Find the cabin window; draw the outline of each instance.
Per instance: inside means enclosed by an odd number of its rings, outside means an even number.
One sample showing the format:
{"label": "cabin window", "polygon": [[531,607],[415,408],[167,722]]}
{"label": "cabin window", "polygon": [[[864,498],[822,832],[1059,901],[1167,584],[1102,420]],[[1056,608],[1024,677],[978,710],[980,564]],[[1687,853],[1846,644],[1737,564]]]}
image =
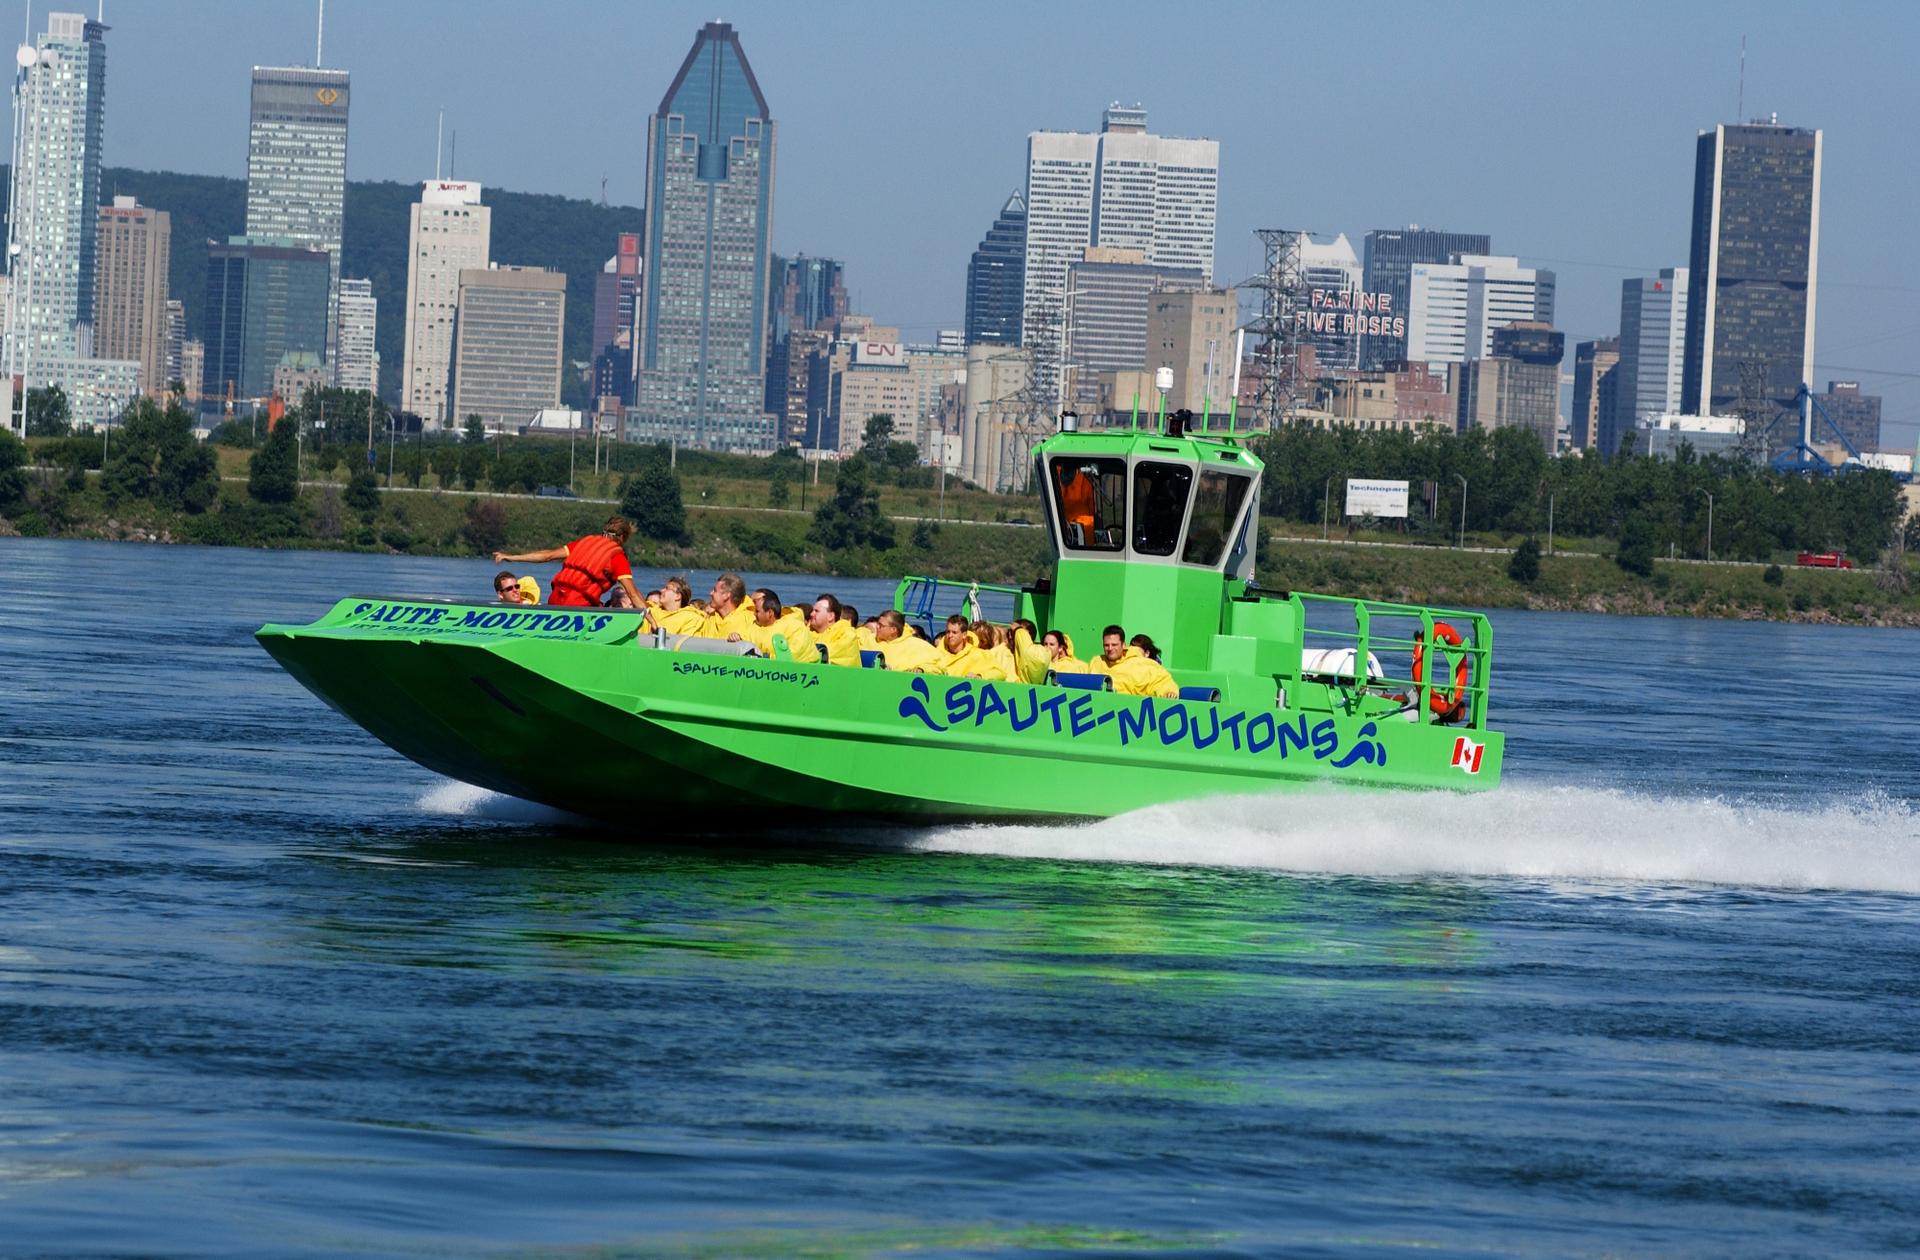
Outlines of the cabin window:
{"label": "cabin window", "polygon": [[1183,562],[1211,566],[1219,563],[1235,521],[1247,495],[1251,479],[1208,468],[1200,474],[1190,529],[1182,556]]}
{"label": "cabin window", "polygon": [[1065,548],[1078,551],[1119,551],[1124,547],[1126,524],[1126,463],[1123,459],[1062,456],[1052,458],[1049,479]]}
{"label": "cabin window", "polygon": [[1179,537],[1193,480],[1192,469],[1184,465],[1156,462],[1143,462],[1136,465],[1134,488],[1135,517],[1133,529],[1133,550],[1141,555],[1169,556],[1174,553]]}

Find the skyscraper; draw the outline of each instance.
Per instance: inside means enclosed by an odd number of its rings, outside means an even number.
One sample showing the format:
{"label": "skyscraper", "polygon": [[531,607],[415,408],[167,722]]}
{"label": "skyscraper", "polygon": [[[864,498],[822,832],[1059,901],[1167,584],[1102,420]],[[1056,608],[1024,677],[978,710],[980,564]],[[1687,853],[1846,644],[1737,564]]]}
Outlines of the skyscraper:
{"label": "skyscraper", "polygon": [[284,359],[320,355],[326,344],[329,259],[323,251],[259,242],[241,235],[224,244],[208,242],[208,264],[204,314],[206,332],[201,395],[205,398],[265,399],[273,392],[274,373]]}
{"label": "skyscraper", "polygon": [[448,423],[447,403],[460,272],[486,268],[490,260],[490,208],[481,204],[481,185],[472,181],[423,181],[420,200],[411,208],[407,284],[407,299],[401,383],[401,407],[431,423]]}
{"label": "skyscraper", "polygon": [[[1831,421],[1847,438],[1856,450],[1864,452],[1878,450],[1881,442],[1882,398],[1861,394],[1858,382],[1829,381],[1826,392],[1815,396]],[[1817,441],[1831,440],[1831,434],[1821,426],[1816,426],[1815,437]]]}
{"label": "skyscraper", "polygon": [[377,317],[377,300],[373,295],[371,279],[342,278],[340,285],[338,335],[338,355],[333,376],[337,385],[344,389],[377,392],[379,356],[376,349]]}
{"label": "skyscraper", "polygon": [[1687,308],[1681,406],[1687,414],[1731,414],[1742,401],[1742,370],[1753,373],[1754,402],[1791,409],[1802,383],[1811,388],[1815,323],[1822,132],[1757,122],[1743,125],[1722,125],[1700,134],[1697,142],[1690,271],[1693,287]]}
{"label": "skyscraper", "polygon": [[615,254],[607,260],[595,280],[592,345],[596,353],[616,344],[630,349],[630,337],[642,266],[639,233],[618,233]]}
{"label": "skyscraper", "polygon": [[[836,260],[803,256],[789,259],[774,254],[770,270],[767,367],[765,375],[765,407],[779,418],[787,416],[791,355],[788,339],[792,331],[811,331],[823,320],[834,320],[849,313],[849,303],[843,277],[843,264]],[[796,440],[799,435],[783,426],[781,441]]]}
{"label": "skyscraper", "polygon": [[1149,309],[1157,292],[1200,289],[1204,279],[1198,269],[1148,264],[1138,249],[1090,246],[1068,271],[1069,317],[1063,360],[1072,377],[1068,400],[1079,409],[1099,405],[1101,373],[1140,372],[1147,361]]}
{"label": "skyscraper", "polygon": [[1595,444],[1602,457],[1610,458],[1618,451],[1622,436],[1635,431],[1641,418],[1680,412],[1690,275],[1688,268],[1663,268],[1657,276],[1623,280],[1620,326],[1620,354],[1613,412],[1601,417]]}
{"label": "skyscraper", "polygon": [[714,21],[704,26],[648,125],[647,235],[638,344],[634,347],[638,397],[627,431],[642,440],[673,439],[699,447],[744,452],[771,451],[776,441],[775,419],[765,408],[766,322],[770,230],[777,129],[733,27]]}
{"label": "skyscraper", "polygon": [[615,251],[595,277],[592,342],[593,398],[614,398],[624,405],[633,403],[633,333],[643,266],[640,233],[619,233]]}
{"label": "skyscraper", "polygon": [[199,381],[197,374],[190,379],[184,375],[184,348],[186,340],[186,316],[184,303],[176,298],[166,301],[166,338],[164,386],[170,388],[177,381],[193,396],[198,395]]}
{"label": "skyscraper", "polygon": [[540,268],[492,267],[460,272],[452,382],[453,414],[459,423],[477,413],[489,428],[517,429],[530,423],[541,409],[557,407],[560,402],[566,275]]}
{"label": "skyscraper", "polygon": [[[1451,232],[1411,225],[1403,229],[1370,231],[1365,240],[1363,277],[1365,292],[1388,295],[1391,315],[1403,315],[1408,307],[1411,269],[1415,264],[1447,264],[1457,255],[1489,255],[1492,243],[1489,235]],[[1363,366],[1373,370],[1395,361],[1421,361],[1408,352],[1407,338],[1371,335],[1364,338],[1361,349]]]}
{"label": "skyscraper", "polygon": [[1019,345],[1024,282],[1027,212],[1024,196],[1017,190],[1011,194],[970,260],[967,280],[965,338],[967,344]]}
{"label": "skyscraper", "polygon": [[297,247],[325,252],[329,258],[326,361],[331,368],[337,347],[340,267],[350,94],[349,73],[344,70],[255,66],[252,75],[245,233],[254,239],[277,239]]}
{"label": "skyscraper", "polygon": [[1459,255],[1454,263],[1413,265],[1409,269],[1405,355],[1409,361],[1463,362],[1493,354],[1493,332],[1515,321],[1552,324],[1555,305],[1555,275],[1551,270],[1522,267],[1517,258],[1479,255]]}
{"label": "skyscraper", "polygon": [[[1029,137],[1027,193],[1027,242],[1023,277],[1022,344],[1035,347],[1042,362],[1057,355],[1067,299],[1066,273],[1088,246],[1136,249],[1152,265],[1195,269],[1206,279],[1213,273],[1220,145],[1214,140],[1168,138],[1147,133],[1144,109],[1114,104],[1104,112],[1101,133],[1033,132]],[[1053,380],[1039,380],[1036,387],[1055,389]]]}
{"label": "skyscraper", "polygon": [[1620,344],[1619,339],[1594,339],[1576,344],[1573,405],[1570,421],[1570,444],[1573,449],[1586,450],[1597,448],[1603,421],[1614,413],[1619,382]]}
{"label": "skyscraper", "polygon": [[99,358],[137,360],[141,364],[138,381],[141,391],[159,394],[168,386],[168,275],[170,255],[170,217],[167,212],[140,206],[134,197],[114,196],[112,205],[98,208],[93,350]]}
{"label": "skyscraper", "polygon": [[1302,232],[1299,247],[1300,263],[1308,294],[1307,324],[1304,340],[1313,347],[1316,370],[1322,374],[1354,370],[1360,366],[1361,335],[1356,324],[1357,310],[1352,298],[1361,288],[1363,277],[1362,264],[1344,233],[1329,243],[1317,243]]}
{"label": "skyscraper", "polygon": [[1490,355],[1470,361],[1462,370],[1458,404],[1458,429],[1463,432],[1471,428],[1524,428],[1533,433],[1549,456],[1556,452],[1557,439],[1560,366],[1564,356],[1564,335],[1541,321],[1516,321],[1493,331]]}
{"label": "skyscraper", "polygon": [[96,223],[104,133],[105,35],[107,27],[78,13],[49,13],[46,31],[36,39],[37,60],[18,70],[19,122],[13,144],[9,231],[11,327],[9,365],[11,374],[26,374],[30,389],[48,383],[33,362],[75,358],[80,351],[75,326],[92,324],[96,286]]}

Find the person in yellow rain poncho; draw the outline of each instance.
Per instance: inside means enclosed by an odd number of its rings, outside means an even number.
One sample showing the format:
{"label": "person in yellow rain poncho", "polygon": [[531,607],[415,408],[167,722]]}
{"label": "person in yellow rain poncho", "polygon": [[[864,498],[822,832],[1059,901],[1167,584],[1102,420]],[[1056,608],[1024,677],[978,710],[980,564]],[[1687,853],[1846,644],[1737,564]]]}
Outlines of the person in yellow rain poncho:
{"label": "person in yellow rain poncho", "polygon": [[649,604],[646,615],[648,626],[672,635],[696,635],[703,630],[707,616],[692,605],[691,585],[682,577],[674,576],[662,585],[659,605]]}
{"label": "person in yellow rain poncho", "polygon": [[1179,695],[1178,686],[1166,669],[1149,657],[1139,648],[1129,644],[1123,628],[1110,624],[1103,633],[1103,655],[1089,663],[1089,672],[1108,674],[1112,679],[1114,692],[1125,694],[1173,698]]}
{"label": "person in yellow rain poncho", "polygon": [[942,652],[940,648],[909,631],[904,614],[897,609],[889,609],[879,615],[874,633],[875,640],[889,670],[929,673],[942,673]]}
{"label": "person in yellow rain poncho", "polygon": [[806,621],[816,643],[826,645],[828,663],[842,666],[859,667],[861,649],[855,627],[841,617],[841,606],[837,598],[830,594],[823,594],[816,599]]}
{"label": "person in yellow rain poncho", "polygon": [[774,592],[763,588],[752,592],[752,605],[755,610],[755,623],[743,631],[730,632],[727,640],[749,642],[764,656],[775,657],[774,638],[776,634],[785,637],[791,659],[817,663],[818,657],[813,637],[797,609],[785,610]]}
{"label": "person in yellow rain poncho", "polygon": [[973,677],[996,681],[1006,681],[1007,675],[991,654],[980,646],[964,615],[956,614],[949,617],[940,644],[941,650],[940,671],[951,676]]}
{"label": "person in yellow rain poncho", "polygon": [[1044,634],[1042,644],[1048,655],[1047,669],[1059,673],[1090,673],[1087,663],[1075,657],[1070,637],[1064,631],[1050,630]]}
{"label": "person in yellow rain poncho", "polygon": [[744,583],[738,575],[724,572],[716,580],[708,599],[709,609],[704,627],[698,633],[706,637],[725,639],[737,632],[743,635],[755,624],[756,616],[754,606],[748,599]]}
{"label": "person in yellow rain poncho", "polygon": [[1008,628],[1008,647],[1014,661],[1017,680],[1032,685],[1042,684],[1052,666],[1049,651],[1036,639],[1038,632],[1034,624],[1023,617],[1012,622]]}
{"label": "person in yellow rain poncho", "polygon": [[1019,674],[1018,665],[1010,644],[1009,631],[982,620],[975,620],[971,628],[974,637],[981,648],[999,667],[1004,679],[1017,681]]}

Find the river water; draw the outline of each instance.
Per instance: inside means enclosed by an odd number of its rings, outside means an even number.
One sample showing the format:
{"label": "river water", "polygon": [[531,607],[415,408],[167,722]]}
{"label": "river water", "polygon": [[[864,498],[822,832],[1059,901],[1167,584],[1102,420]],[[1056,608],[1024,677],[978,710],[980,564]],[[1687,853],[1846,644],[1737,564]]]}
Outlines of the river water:
{"label": "river water", "polygon": [[[1493,713],[1509,736],[1506,785],[1490,797],[1313,794],[1200,802],[1078,826],[987,826],[841,833],[785,828],[778,817],[650,817],[636,839],[434,777],[384,749],[290,682],[249,637],[264,620],[307,620],[343,593],[486,594],[492,568],[482,562],[0,539],[0,1255],[1357,1255],[1906,1254],[1920,1248],[1920,632],[1525,613],[1498,613]],[[886,584],[776,578],[790,601],[830,587],[865,608],[889,602]]]}

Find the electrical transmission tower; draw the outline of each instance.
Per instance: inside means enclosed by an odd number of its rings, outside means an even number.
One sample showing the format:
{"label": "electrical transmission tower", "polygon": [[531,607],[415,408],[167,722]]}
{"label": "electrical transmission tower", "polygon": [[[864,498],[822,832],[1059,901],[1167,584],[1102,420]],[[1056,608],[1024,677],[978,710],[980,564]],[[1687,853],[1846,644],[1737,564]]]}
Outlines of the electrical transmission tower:
{"label": "electrical transmission tower", "polygon": [[1768,395],[1767,385],[1768,365],[1766,358],[1751,358],[1739,361],[1739,393],[1733,412],[1743,420],[1742,436],[1737,448],[1738,456],[1744,461],[1757,466],[1765,465],[1778,450],[1774,431],[1784,413]]}
{"label": "electrical transmission tower", "polygon": [[1256,229],[1265,250],[1265,265],[1261,274],[1242,285],[1262,292],[1261,314],[1246,327],[1259,338],[1253,353],[1258,391],[1251,409],[1253,424],[1272,432],[1293,415],[1300,404],[1304,383],[1300,378],[1300,349],[1304,334],[1299,317],[1307,297],[1305,276],[1300,254],[1300,242],[1306,233],[1298,229]]}
{"label": "electrical transmission tower", "polygon": [[1056,430],[1060,405],[1060,373],[1065,370],[1059,354],[1063,338],[1061,299],[1041,294],[1028,310],[1023,325],[1022,345],[1030,357],[1026,386],[991,404],[995,430],[1004,435],[1000,469],[1005,488],[1024,489],[1029,478],[1032,449]]}

